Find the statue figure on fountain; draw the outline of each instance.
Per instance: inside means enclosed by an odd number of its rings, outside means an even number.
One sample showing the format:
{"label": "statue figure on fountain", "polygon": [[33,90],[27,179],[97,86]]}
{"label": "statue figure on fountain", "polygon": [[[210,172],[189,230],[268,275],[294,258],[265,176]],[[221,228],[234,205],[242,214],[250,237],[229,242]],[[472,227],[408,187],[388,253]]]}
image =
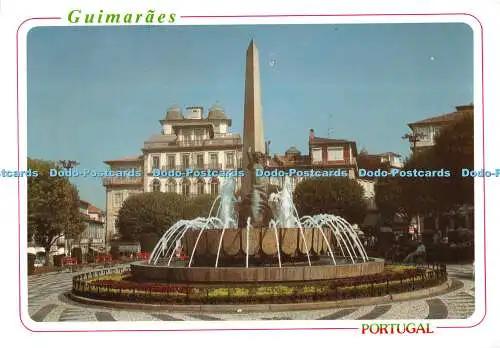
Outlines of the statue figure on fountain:
{"label": "statue figure on fountain", "polygon": [[246,227],[248,219],[250,216],[252,226],[256,227],[261,226],[267,226],[266,221],[269,214],[267,212],[267,196],[265,183],[262,178],[257,176],[256,170],[263,169],[266,162],[266,155],[260,152],[254,151],[251,146],[248,146],[246,153],[248,163],[246,169],[247,171],[246,176],[241,180],[250,181],[250,190],[242,195],[239,212],[239,223],[240,227]]}

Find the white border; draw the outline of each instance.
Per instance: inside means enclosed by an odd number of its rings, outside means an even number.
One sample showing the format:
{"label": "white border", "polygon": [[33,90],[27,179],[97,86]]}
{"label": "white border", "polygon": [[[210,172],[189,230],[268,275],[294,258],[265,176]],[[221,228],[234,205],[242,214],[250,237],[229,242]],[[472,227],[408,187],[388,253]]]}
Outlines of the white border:
{"label": "white border", "polygon": [[[21,256],[21,269],[23,273],[21,278],[23,305],[22,319],[26,326],[34,331],[59,330],[163,330],[195,329],[260,328],[305,328],[360,327],[361,323],[365,323],[370,321],[339,320],[333,321],[272,321],[212,322],[195,321],[189,322],[49,322],[33,322],[27,312],[27,295],[26,258]],[[225,24],[285,24],[366,23],[409,23],[464,22],[474,30],[474,90],[475,94],[474,101],[476,114],[481,115],[482,106],[481,53],[481,32],[479,23],[473,17],[462,15],[455,16],[436,16],[426,17],[422,16],[354,17],[298,17],[266,18],[230,18],[222,20],[215,18],[193,19],[177,19],[177,25],[190,25]],[[433,326],[461,326],[474,325],[480,321],[484,314],[484,282],[483,247],[484,243],[483,234],[477,232],[484,230],[482,215],[484,210],[483,201],[482,180],[478,178],[475,193],[476,202],[475,206],[476,218],[476,311],[470,319],[464,320],[445,320],[435,321],[417,320],[417,322],[431,322]],[[26,129],[27,125],[26,104],[26,37],[31,28],[41,26],[76,26],[69,23],[64,18],[60,21],[44,20],[26,22],[19,32],[19,80],[20,102],[20,130]],[[475,138],[476,168],[482,168],[482,117],[475,117]],[[21,216],[26,216],[26,181],[21,181]],[[27,154],[26,147],[26,133],[21,130],[20,139],[20,150],[21,158],[25,158]],[[25,231],[27,227],[26,219],[22,219],[21,224],[21,231]],[[26,234],[21,233],[21,246],[26,244]],[[21,255],[25,255],[25,248],[21,247]],[[22,166],[26,168],[26,160]],[[376,320],[377,323],[385,321]],[[139,12],[145,12],[144,8]]]}

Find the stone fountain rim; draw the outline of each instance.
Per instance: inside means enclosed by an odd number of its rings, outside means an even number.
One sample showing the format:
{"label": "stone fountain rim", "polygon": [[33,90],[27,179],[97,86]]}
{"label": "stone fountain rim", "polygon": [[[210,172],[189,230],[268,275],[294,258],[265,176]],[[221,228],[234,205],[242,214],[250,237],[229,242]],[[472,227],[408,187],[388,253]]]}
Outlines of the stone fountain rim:
{"label": "stone fountain rim", "polygon": [[187,283],[210,283],[214,284],[223,283],[239,283],[264,282],[268,283],[305,282],[329,280],[373,275],[378,274],[383,272],[385,264],[384,259],[372,259],[374,260],[362,263],[335,265],[323,265],[311,266],[307,265],[291,267],[216,267],[173,267],[162,265],[150,265],[143,262],[131,264],[130,267],[132,275],[137,281],[156,282]]}

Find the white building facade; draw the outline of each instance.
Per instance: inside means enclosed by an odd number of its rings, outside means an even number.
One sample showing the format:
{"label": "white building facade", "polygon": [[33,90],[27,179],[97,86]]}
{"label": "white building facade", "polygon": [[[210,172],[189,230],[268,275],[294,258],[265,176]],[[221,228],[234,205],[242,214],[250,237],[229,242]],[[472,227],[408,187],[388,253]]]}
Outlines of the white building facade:
{"label": "white building facade", "polygon": [[233,121],[226,115],[222,107],[214,105],[205,116],[204,107],[196,106],[187,107],[183,110],[177,106],[169,108],[164,118],[159,121],[161,127],[159,134],[152,135],[144,144],[141,156],[105,161],[112,170],[136,170],[141,173],[141,177],[106,178],[103,183],[106,188],[107,230],[107,235],[110,240],[117,236],[116,221],[120,209],[126,199],[132,195],[144,192],[170,192],[189,196],[205,194],[218,195],[222,179],[216,176],[198,177],[188,177],[184,175],[179,177],[166,176],[170,173],[187,169],[200,170],[237,170],[241,167],[242,157],[242,140],[240,134],[229,131]]}

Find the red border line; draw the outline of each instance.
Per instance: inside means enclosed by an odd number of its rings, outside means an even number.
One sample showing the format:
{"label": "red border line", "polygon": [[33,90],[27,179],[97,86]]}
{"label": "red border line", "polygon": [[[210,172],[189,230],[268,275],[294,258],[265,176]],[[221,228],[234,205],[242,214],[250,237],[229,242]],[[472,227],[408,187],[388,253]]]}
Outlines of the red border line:
{"label": "red border line", "polygon": [[[480,27],[481,45],[481,60],[482,108],[481,112],[482,122],[482,131],[483,169],[485,166],[484,109],[484,47],[483,26],[480,20],[474,15],[467,13],[423,13],[415,14],[393,13],[386,14],[274,14],[268,15],[264,14],[250,15],[217,15],[201,16],[193,15],[181,16],[182,19],[217,19],[240,18],[268,18],[301,17],[342,17],[409,16],[469,16],[476,20]],[[167,332],[190,331],[275,331],[308,330],[358,330],[358,328],[261,328],[211,329],[183,329],[163,330],[159,329],[129,330],[31,330],[24,322],[22,316],[21,275],[21,227],[20,222],[21,218],[20,205],[20,178],[18,178],[18,239],[19,247],[18,268],[19,276],[18,283],[19,305],[19,318],[23,326],[30,332],[47,332],[51,333],[62,332]],[[17,91],[17,138],[18,170],[20,170],[19,119],[20,115],[19,98],[19,31],[24,24],[30,21],[41,20],[61,20],[61,17],[35,17],[24,20],[19,26],[16,33],[16,69]],[[483,259],[484,269],[484,297],[485,301],[484,315],[478,323],[470,326],[437,326],[437,328],[448,329],[471,328],[477,327],[484,322],[487,313],[486,266],[486,180],[483,176],[483,197],[484,215],[483,219],[484,227],[484,255]]]}
{"label": "red border line", "polygon": [[480,24],[482,30],[482,26],[479,20],[473,15],[466,13],[456,12],[458,13],[414,13],[410,14],[404,13],[359,14],[264,14],[242,15],[185,15],[179,16],[183,19],[217,19],[240,18],[276,18],[307,17],[377,17],[386,16],[390,17],[399,16],[456,16],[460,15],[473,17]]}

